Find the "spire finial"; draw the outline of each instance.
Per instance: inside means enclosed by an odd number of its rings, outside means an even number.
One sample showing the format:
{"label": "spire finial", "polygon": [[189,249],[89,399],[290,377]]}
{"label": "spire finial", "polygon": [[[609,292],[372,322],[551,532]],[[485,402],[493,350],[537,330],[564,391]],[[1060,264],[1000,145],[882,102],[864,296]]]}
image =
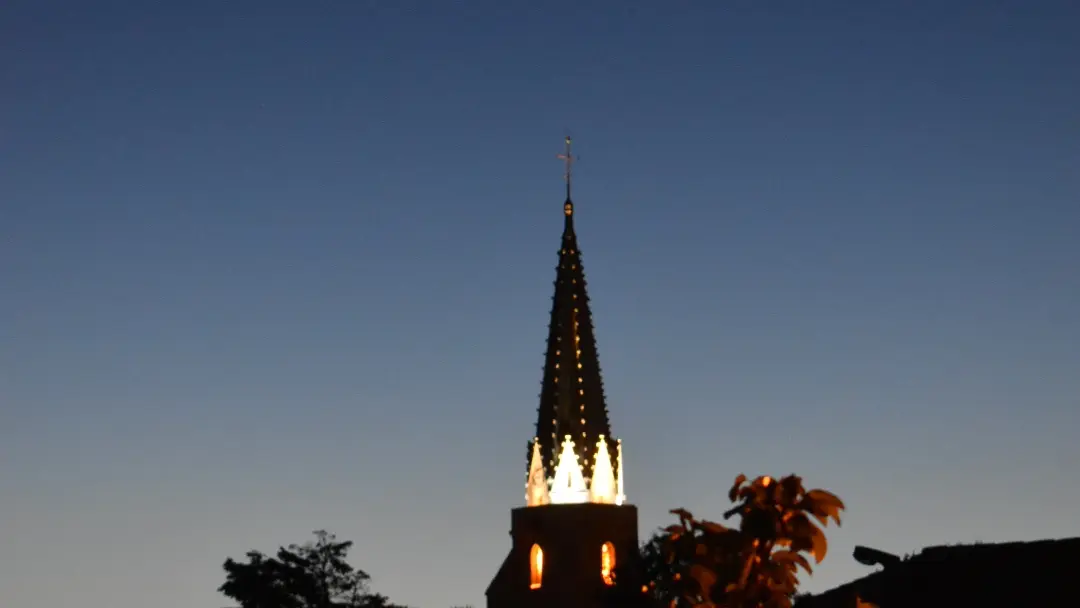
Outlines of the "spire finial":
{"label": "spire finial", "polygon": [[573,162],[576,160],[571,153],[572,140],[570,136],[565,136],[565,153],[558,155],[559,159],[564,161],[565,165],[565,172],[564,177],[566,181],[567,199],[568,203],[571,199],[571,189],[572,167]]}

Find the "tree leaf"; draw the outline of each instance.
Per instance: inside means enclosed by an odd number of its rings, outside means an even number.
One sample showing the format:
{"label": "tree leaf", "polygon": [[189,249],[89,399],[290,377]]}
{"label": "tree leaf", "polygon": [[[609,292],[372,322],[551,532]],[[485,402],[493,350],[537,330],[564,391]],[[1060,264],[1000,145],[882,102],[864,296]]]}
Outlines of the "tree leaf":
{"label": "tree leaf", "polygon": [[817,563],[820,563],[824,559],[827,552],[827,541],[824,532],[815,526],[813,528],[814,532],[811,536],[812,545],[811,552]]}
{"label": "tree leaf", "polygon": [[685,528],[689,522],[690,523],[694,522],[694,518],[692,514],[685,509],[681,508],[676,508],[678,509],[673,509],[669,512],[675,515],[680,519],[680,522]]}
{"label": "tree leaf", "polygon": [[804,491],[801,478],[793,474],[785,477],[780,480],[778,485],[781,489],[780,496],[780,501],[785,508],[791,508],[796,505],[798,500],[804,495]]}
{"label": "tree leaf", "polygon": [[800,502],[798,508],[813,516],[814,518],[824,526],[827,526],[829,521],[828,517],[829,511],[823,507],[813,502],[813,500],[805,496]]}
{"label": "tree leaf", "polygon": [[808,508],[818,517],[823,517],[832,518],[839,527],[841,523],[839,515],[840,511],[845,509],[844,503],[834,494],[825,490],[819,489],[814,489],[807,492],[805,496]]}
{"label": "tree leaf", "polygon": [[812,574],[812,569],[810,563],[800,553],[789,550],[775,551],[771,556],[773,561],[779,563],[788,563],[800,566],[805,569],[808,574]]}
{"label": "tree leaf", "polygon": [[736,478],[729,492],[729,500],[733,502],[735,501],[738,495],[740,487],[748,480],[745,474],[739,474]]}
{"label": "tree leaf", "polygon": [[805,513],[798,511],[785,514],[785,517],[783,534],[791,539],[793,550],[802,550],[807,549],[812,546],[811,537],[818,528],[809,519]]}
{"label": "tree leaf", "polygon": [[695,579],[700,587],[702,596],[709,599],[713,587],[717,581],[717,574],[710,569],[699,564],[694,564],[690,569],[690,576]]}
{"label": "tree leaf", "polygon": [[718,523],[710,521],[701,521],[700,524],[701,528],[710,533],[715,534],[727,533],[730,529]]}
{"label": "tree leaf", "polygon": [[663,531],[665,534],[672,535],[676,535],[685,532],[684,526],[677,524],[673,524],[664,528]]}

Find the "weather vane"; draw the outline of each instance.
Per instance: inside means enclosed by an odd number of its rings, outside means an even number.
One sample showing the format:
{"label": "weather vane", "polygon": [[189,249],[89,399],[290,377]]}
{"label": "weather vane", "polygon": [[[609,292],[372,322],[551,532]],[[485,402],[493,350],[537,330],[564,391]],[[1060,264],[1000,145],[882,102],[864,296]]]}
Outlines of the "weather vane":
{"label": "weather vane", "polygon": [[570,198],[572,171],[572,164],[576,161],[571,152],[571,148],[572,140],[570,136],[565,136],[565,153],[556,157],[565,162],[565,172],[564,177],[566,181],[567,193],[567,197],[568,201]]}

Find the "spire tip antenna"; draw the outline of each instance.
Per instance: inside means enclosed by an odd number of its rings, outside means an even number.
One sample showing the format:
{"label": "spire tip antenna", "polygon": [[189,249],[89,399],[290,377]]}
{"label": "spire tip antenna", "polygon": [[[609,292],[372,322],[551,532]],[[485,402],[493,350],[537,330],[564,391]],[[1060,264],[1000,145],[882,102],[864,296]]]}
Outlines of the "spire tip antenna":
{"label": "spire tip antenna", "polygon": [[565,162],[565,169],[564,178],[566,182],[567,198],[568,203],[571,199],[572,165],[577,160],[572,154],[572,139],[568,134],[565,138],[565,152],[556,157]]}

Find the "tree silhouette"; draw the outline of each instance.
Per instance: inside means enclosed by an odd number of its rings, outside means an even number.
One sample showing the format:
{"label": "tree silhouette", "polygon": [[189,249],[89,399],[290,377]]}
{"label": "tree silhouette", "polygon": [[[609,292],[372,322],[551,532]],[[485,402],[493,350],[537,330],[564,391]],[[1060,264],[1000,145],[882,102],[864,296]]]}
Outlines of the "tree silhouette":
{"label": "tree silhouette", "polygon": [[334,535],[320,530],[315,532],[316,540],[302,545],[290,545],[286,548],[279,548],[275,557],[269,557],[257,551],[249,551],[246,555],[248,561],[244,563],[228,558],[223,565],[227,579],[217,590],[238,602],[241,608],[398,608],[383,595],[368,593],[369,574],[353,567],[345,560],[353,543],[349,541],[338,541]]}
{"label": "tree silhouette", "polygon": [[805,490],[800,477],[791,475],[778,480],[763,475],[748,483],[745,475],[739,475],[728,494],[734,505],[723,517],[741,516],[738,527],[730,528],[712,521],[697,519],[685,509],[672,510],[680,521],[654,536],[641,551],[653,598],[672,608],[700,607],[711,608],[790,608],[799,583],[798,569],[813,572],[806,554],[820,564],[827,551],[826,537],[814,520],[825,526],[831,520],[840,525],[839,514],[845,504],[834,494],[821,489]]}

